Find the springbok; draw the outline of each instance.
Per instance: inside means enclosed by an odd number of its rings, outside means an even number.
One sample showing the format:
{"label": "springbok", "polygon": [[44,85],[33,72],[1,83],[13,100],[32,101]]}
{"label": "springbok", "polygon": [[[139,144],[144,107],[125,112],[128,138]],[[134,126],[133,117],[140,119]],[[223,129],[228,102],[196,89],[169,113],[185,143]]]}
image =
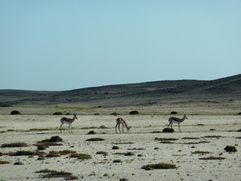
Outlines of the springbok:
{"label": "springbok", "polygon": [[180,124],[186,119],[188,119],[186,115],[187,114],[184,114],[183,118],[171,117],[169,119],[169,123],[168,128],[170,126],[172,128],[173,123],[177,123],[178,124],[179,132],[180,130]]}
{"label": "springbok", "polygon": [[62,133],[62,127],[64,124],[68,124],[68,129],[72,128],[71,127],[72,122],[73,123],[75,119],[78,119],[76,115],[75,113],[73,116],[73,118],[62,117],[60,120],[61,126],[60,124],[60,128],[59,128]]}
{"label": "springbok", "polygon": [[124,119],[119,117],[119,118],[116,119],[115,131],[117,134],[117,127],[119,131],[121,134],[120,125],[122,125],[122,133],[124,133],[124,128],[128,129],[127,130],[128,133],[131,127],[130,125],[129,127]]}

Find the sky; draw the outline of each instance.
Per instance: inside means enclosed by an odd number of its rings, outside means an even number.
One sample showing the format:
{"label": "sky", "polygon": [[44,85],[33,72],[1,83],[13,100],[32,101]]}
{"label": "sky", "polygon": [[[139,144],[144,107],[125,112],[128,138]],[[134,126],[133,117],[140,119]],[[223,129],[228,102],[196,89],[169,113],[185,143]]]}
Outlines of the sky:
{"label": "sky", "polygon": [[113,0],[0,0],[0,89],[50,90],[66,90],[114,84],[146,82],[148,81],[189,79],[210,80],[241,73],[241,0],[235,0]]}

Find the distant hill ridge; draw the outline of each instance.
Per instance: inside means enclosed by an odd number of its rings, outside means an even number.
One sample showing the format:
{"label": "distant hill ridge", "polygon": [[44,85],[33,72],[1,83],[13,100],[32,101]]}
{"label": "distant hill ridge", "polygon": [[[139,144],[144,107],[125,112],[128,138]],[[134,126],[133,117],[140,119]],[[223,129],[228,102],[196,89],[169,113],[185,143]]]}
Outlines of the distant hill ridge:
{"label": "distant hill ridge", "polygon": [[194,101],[198,102],[216,100],[229,100],[227,99],[241,100],[241,74],[237,75],[209,81],[205,80],[180,80],[160,81],[131,84],[124,84],[94,87],[78,89],[66,91],[39,91],[17,90],[0,90],[0,105],[29,104],[48,104],[71,103],[82,103],[95,105],[114,106],[148,105],[169,102],[175,102],[175,100],[182,101]]}

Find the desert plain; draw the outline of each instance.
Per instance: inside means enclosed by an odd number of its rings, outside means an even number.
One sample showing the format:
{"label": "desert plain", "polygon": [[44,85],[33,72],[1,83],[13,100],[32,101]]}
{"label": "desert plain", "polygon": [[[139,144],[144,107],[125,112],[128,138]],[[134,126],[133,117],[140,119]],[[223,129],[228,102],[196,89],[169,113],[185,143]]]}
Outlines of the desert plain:
{"label": "desert plain", "polygon": [[[116,133],[114,127],[116,123],[116,116],[108,114],[114,111],[120,112],[121,109],[117,110],[111,109],[108,110],[102,109],[98,111],[102,114],[95,114],[90,110],[86,114],[82,111],[77,113],[78,120],[74,121],[69,131],[66,124],[62,133],[59,130],[60,122],[60,118],[64,116],[71,118],[73,115],[55,115],[32,112],[28,112],[28,114],[14,115],[9,115],[8,111],[13,108],[5,108],[1,110],[0,121],[0,181],[16,180],[20,181],[29,180],[112,180],[134,180],[138,181],[155,180],[214,180],[241,180],[241,160],[240,153],[241,147],[240,142],[241,116],[233,113],[237,111],[231,108],[225,111],[225,105],[221,109],[212,107],[204,106],[201,113],[200,108],[195,111],[195,107],[192,106],[188,109],[194,112],[188,112],[187,107],[179,106],[176,117],[182,117],[185,112],[188,118],[181,125],[181,130],[179,131],[177,125],[173,126],[175,133],[163,133],[162,130],[168,125],[168,119],[171,115],[167,113],[173,109],[168,107],[158,114],[159,107],[154,110],[153,108],[139,110],[141,114],[135,115],[130,115],[124,111],[119,116],[126,120],[128,124],[132,127],[128,133]],[[152,164],[170,164],[174,168],[144,169],[143,166]],[[41,141],[49,139],[56,136],[60,137],[63,141],[55,142],[44,147],[40,146]],[[225,151],[225,146],[233,146],[237,150],[232,152]],[[18,143],[25,143],[25,145],[13,146],[5,146]],[[24,107],[23,109],[19,108],[22,112],[32,109]],[[127,111],[134,108],[126,108]]]}

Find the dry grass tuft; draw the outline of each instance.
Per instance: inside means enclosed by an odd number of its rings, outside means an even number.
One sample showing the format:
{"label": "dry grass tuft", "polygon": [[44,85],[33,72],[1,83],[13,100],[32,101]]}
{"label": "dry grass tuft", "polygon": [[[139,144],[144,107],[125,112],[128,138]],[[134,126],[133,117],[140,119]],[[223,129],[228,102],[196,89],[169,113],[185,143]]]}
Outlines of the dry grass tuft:
{"label": "dry grass tuft", "polygon": [[34,145],[38,147],[39,146],[43,146],[47,147],[52,146],[59,146],[63,145],[58,142],[63,142],[63,139],[61,137],[57,136],[54,136],[49,139],[47,139],[40,141],[39,141]]}
{"label": "dry grass tuft", "polygon": [[93,131],[90,131],[86,134],[91,135],[96,134],[96,132],[92,130]]}
{"label": "dry grass tuft", "polygon": [[172,128],[165,128],[161,131],[164,133],[173,133],[174,131],[174,129]]}
{"label": "dry grass tuft", "polygon": [[136,155],[132,152],[118,152],[116,153],[112,153],[115,155],[119,155],[128,156],[132,156]]}
{"label": "dry grass tuft", "polygon": [[237,150],[234,146],[230,146],[228,145],[223,149],[227,152],[237,152]]}
{"label": "dry grass tuft", "polygon": [[184,137],[181,139],[188,140],[196,140],[201,138],[195,137]]}
{"label": "dry grass tuft", "polygon": [[179,139],[175,138],[157,138],[157,137],[153,140],[158,141],[177,141]]}
{"label": "dry grass tuft", "polygon": [[115,159],[117,160],[113,160],[113,163],[121,163],[123,162],[119,159]]}
{"label": "dry grass tuft", "polygon": [[218,139],[223,137],[224,136],[211,135],[209,136],[205,136],[202,138],[214,138]]}
{"label": "dry grass tuft", "polygon": [[37,152],[29,151],[17,151],[15,152],[11,152],[7,154],[10,156],[32,156],[37,155]]}
{"label": "dry grass tuft", "polygon": [[9,164],[11,162],[0,160],[0,165],[3,164]]}
{"label": "dry grass tuft", "polygon": [[70,158],[76,158],[80,160],[87,160],[92,158],[91,155],[80,153],[72,153],[71,155],[70,153]]}
{"label": "dry grass tuft", "polygon": [[198,158],[201,160],[220,160],[227,159],[225,157],[221,157],[209,156],[211,157],[206,157]]}
{"label": "dry grass tuft", "polygon": [[35,173],[39,173],[43,174],[42,177],[43,178],[64,178],[66,180],[77,180],[78,178],[77,176],[73,176],[73,174],[71,172],[59,171],[45,169],[43,170],[38,171]]}
{"label": "dry grass tuft", "polygon": [[85,140],[87,141],[104,141],[106,139],[100,138],[91,138],[89,139]]}
{"label": "dry grass tuft", "polygon": [[135,144],[132,142],[115,142],[111,144],[122,144],[120,145],[129,144]]}
{"label": "dry grass tuft", "polygon": [[27,147],[28,145],[26,143],[22,142],[17,142],[13,143],[10,143],[2,144],[1,147],[2,148],[17,147]]}
{"label": "dry grass tuft", "polygon": [[205,151],[195,151],[191,153],[193,154],[197,154],[202,155],[209,154],[211,152]]}
{"label": "dry grass tuft", "polygon": [[46,158],[59,157],[62,155],[57,151],[50,151],[49,154],[46,155]]}
{"label": "dry grass tuft", "polygon": [[176,169],[177,168],[175,164],[163,163],[160,163],[156,164],[150,164],[142,166],[141,169],[147,170],[158,169]]}
{"label": "dry grass tuft", "polygon": [[108,156],[108,153],[104,151],[99,151],[95,153],[98,154],[105,156]]}

